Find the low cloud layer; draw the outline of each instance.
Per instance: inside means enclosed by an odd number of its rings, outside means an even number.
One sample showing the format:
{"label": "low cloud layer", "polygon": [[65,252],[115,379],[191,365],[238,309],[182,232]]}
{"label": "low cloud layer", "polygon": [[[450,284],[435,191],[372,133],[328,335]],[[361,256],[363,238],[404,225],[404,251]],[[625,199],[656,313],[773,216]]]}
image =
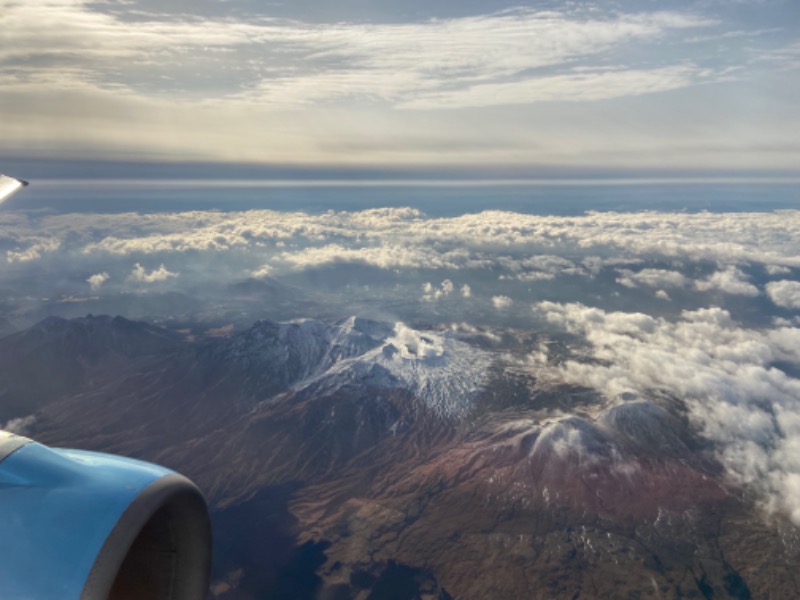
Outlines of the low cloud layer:
{"label": "low cloud layer", "polygon": [[[762,302],[768,297],[776,309],[794,311],[798,304],[796,287],[800,261],[800,213],[790,211],[766,213],[591,213],[580,216],[545,216],[493,211],[450,217],[430,217],[411,207],[316,214],[256,210],[243,212],[198,211],[156,214],[58,214],[10,211],[0,213],[0,280],[13,297],[72,302],[89,291],[101,299],[123,293],[182,292],[202,303],[224,292],[225,287],[247,279],[278,280],[316,293],[325,288],[331,306],[359,299],[377,306],[393,304],[397,319],[414,319],[431,310],[453,311],[452,320],[470,317],[469,306],[479,311],[470,318],[526,318],[525,305],[535,300],[588,301],[610,308],[646,295],[658,301],[654,311],[678,311],[711,302],[725,307],[736,302]],[[775,318],[794,318],[780,311]]]}
{"label": "low cloud layer", "polygon": [[[264,210],[233,213],[198,211],[157,215],[140,214],[43,216],[10,212],[0,214],[0,246],[7,262],[32,261],[64,251],[88,256],[162,256],[210,251],[221,253],[242,250],[267,257],[279,269],[313,268],[334,263],[366,264],[385,269],[425,266],[455,269],[500,265],[523,279],[546,279],[553,275],[590,273],[595,265],[640,261],[644,257],[714,261],[729,265],[701,281],[697,287],[749,295],[753,294],[746,277],[735,265],[759,263],[772,272],[800,267],[800,213],[793,211],[769,213],[594,213],[576,217],[542,216],[492,211],[449,218],[429,218],[415,209],[399,208],[322,214],[284,213]],[[623,269],[620,273],[623,284],[659,287],[685,285],[685,278],[675,270],[647,268],[637,270]]]}

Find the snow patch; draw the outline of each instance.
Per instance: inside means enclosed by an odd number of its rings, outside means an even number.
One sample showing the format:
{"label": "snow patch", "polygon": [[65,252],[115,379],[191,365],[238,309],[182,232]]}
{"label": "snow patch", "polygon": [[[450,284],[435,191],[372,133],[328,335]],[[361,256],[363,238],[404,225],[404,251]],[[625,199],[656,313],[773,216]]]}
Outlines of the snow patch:
{"label": "snow patch", "polygon": [[[377,387],[407,390],[431,410],[442,417],[453,418],[464,416],[471,410],[475,398],[485,384],[492,361],[490,354],[457,339],[452,331],[442,333],[416,330],[400,322],[392,325],[352,318],[331,328],[327,339],[336,339],[338,347],[348,347],[351,352],[334,360],[330,350],[315,372],[294,386],[298,391],[313,386],[321,386],[332,390],[355,380],[368,380],[369,384]],[[353,343],[353,338],[368,337],[372,343],[364,344]]]}

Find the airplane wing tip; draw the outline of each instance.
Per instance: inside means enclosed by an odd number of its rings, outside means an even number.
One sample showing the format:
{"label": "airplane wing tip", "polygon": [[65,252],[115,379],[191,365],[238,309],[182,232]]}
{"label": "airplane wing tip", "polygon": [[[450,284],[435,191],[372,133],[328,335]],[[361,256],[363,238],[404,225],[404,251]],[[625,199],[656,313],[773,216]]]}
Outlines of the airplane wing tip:
{"label": "airplane wing tip", "polygon": [[13,193],[20,189],[29,185],[28,181],[15,178],[0,173],[0,204],[4,203]]}

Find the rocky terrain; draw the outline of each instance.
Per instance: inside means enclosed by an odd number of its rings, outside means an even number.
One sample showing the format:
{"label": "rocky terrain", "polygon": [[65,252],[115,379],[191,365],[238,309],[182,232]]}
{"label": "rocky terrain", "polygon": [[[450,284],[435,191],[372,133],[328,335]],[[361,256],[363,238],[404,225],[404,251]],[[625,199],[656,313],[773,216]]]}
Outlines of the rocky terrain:
{"label": "rocky terrain", "polygon": [[417,598],[800,598],[800,536],[797,528],[779,515],[765,516],[752,492],[731,483],[715,457],[712,444],[693,429],[680,398],[654,393],[650,398],[626,395],[610,401],[587,389],[538,378],[535,369],[519,368],[513,347],[450,329],[415,329],[401,323],[383,323],[353,317],[338,321],[259,322],[239,333],[195,338],[122,317],[88,317],[70,320],[50,318],[29,329],[0,339],[0,421],[45,443],[113,452],[160,462],[193,478],[206,493],[213,511],[216,560],[212,596],[227,600],[266,598],[384,599]]}

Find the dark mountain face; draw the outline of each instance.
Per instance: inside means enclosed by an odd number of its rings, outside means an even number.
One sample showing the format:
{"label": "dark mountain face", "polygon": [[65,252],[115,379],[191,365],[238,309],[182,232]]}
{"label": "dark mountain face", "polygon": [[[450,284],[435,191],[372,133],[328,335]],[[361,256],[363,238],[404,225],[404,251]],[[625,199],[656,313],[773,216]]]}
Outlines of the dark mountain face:
{"label": "dark mountain face", "polygon": [[676,399],[634,399],[606,404],[576,388],[558,384],[545,389],[504,369],[502,353],[481,349],[441,332],[416,332],[406,327],[353,318],[330,324],[310,320],[287,323],[260,322],[233,337],[190,342],[165,330],[116,317],[89,317],[73,320],[51,319],[0,341],[0,415],[5,419],[31,415],[27,433],[46,443],[121,453],[159,462],[191,476],[204,489],[212,507],[217,539],[214,597],[229,599],[260,598],[718,598],[793,597],[799,592],[800,538],[792,525],[767,522],[749,496],[726,481],[706,442],[690,428]]}
{"label": "dark mountain face", "polygon": [[27,415],[41,407],[87,388],[93,388],[105,382],[119,379],[124,372],[177,352],[182,346],[182,340],[174,334],[142,323],[136,323],[120,317],[90,316],[69,320],[51,316],[29,329],[0,339],[0,421]]}

